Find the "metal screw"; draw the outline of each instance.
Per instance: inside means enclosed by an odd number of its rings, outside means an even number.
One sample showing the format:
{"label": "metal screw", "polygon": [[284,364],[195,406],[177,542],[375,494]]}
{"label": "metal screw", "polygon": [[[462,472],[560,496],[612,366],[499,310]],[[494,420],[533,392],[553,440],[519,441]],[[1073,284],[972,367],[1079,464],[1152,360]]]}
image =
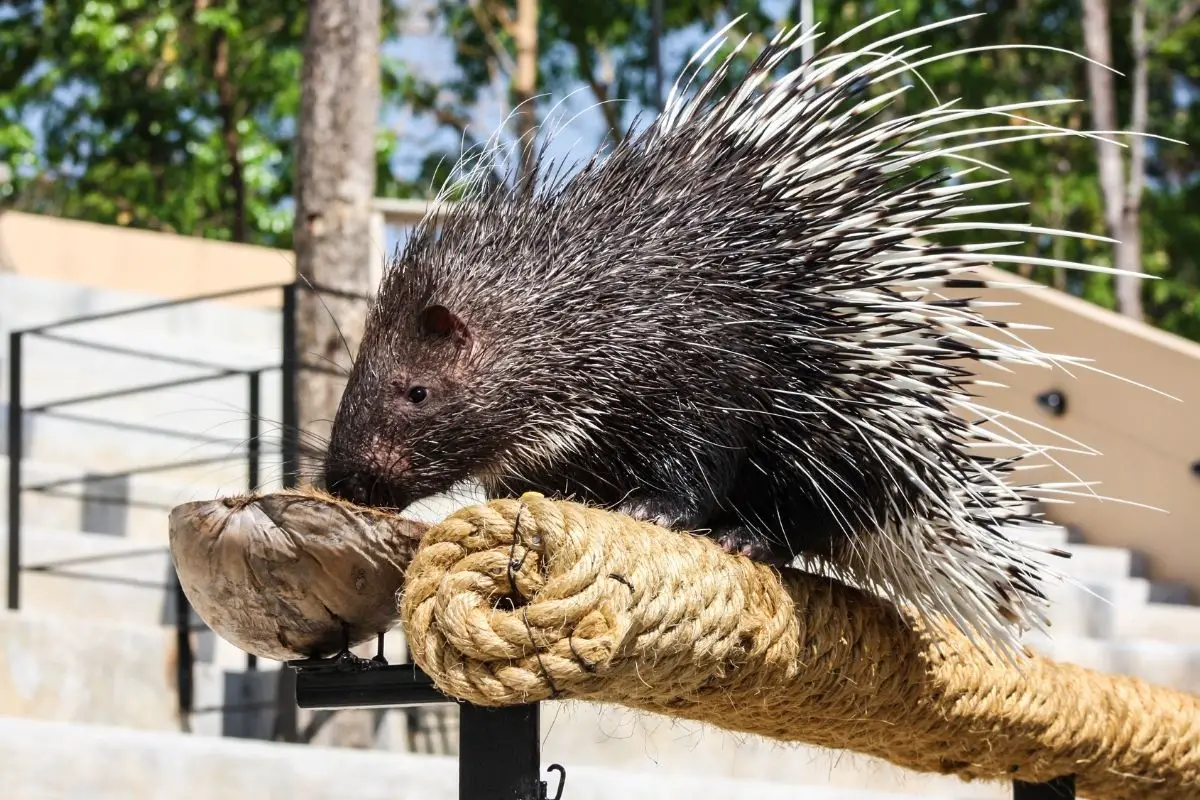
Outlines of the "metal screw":
{"label": "metal screw", "polygon": [[1053,389],[1042,393],[1037,396],[1036,401],[1039,407],[1048,412],[1055,417],[1059,417],[1065,414],[1067,410],[1067,397],[1061,390]]}

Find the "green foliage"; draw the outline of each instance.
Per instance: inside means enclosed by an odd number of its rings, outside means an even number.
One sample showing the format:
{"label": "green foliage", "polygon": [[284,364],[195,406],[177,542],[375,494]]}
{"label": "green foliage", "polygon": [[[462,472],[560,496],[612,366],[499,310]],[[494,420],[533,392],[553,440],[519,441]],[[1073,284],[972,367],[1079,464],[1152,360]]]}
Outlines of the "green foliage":
{"label": "green foliage", "polygon": [[[273,3],[232,0],[14,0],[0,14],[0,162],[11,166],[7,180],[0,180],[0,199],[11,207],[75,218],[218,238],[289,247],[291,238],[292,142],[299,99],[299,73],[307,4],[302,0],[279,0]],[[381,135],[380,162],[385,169],[396,141]]]}

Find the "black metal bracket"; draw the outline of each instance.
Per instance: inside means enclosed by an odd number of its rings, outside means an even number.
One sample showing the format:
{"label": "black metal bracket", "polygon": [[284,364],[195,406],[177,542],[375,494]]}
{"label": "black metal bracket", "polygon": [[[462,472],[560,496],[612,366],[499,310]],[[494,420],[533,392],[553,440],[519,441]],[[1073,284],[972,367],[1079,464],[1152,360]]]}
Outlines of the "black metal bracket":
{"label": "black metal bracket", "polygon": [[337,709],[379,707],[402,707],[457,702],[436,689],[431,678],[414,664],[389,665],[374,659],[365,659],[346,651],[329,658],[287,662],[296,672],[296,701],[299,708],[333,710]]}
{"label": "black metal bracket", "polygon": [[345,650],[331,657],[287,662],[296,674],[296,702],[299,708],[330,710],[356,708],[402,707],[434,704],[457,703],[460,709],[459,800],[492,800],[498,798],[517,800],[561,800],[567,774],[561,765],[551,765],[548,769],[560,775],[555,795],[549,796],[547,782],[541,780],[539,707],[537,703],[512,707],[486,708],[460,702],[439,691],[428,674],[414,664],[388,664],[383,658],[381,654],[367,660]]}
{"label": "black metal bracket", "polygon": [[1045,783],[1033,784],[1020,781],[1013,781],[1013,800],[1070,800],[1076,797],[1075,776],[1063,776]]}

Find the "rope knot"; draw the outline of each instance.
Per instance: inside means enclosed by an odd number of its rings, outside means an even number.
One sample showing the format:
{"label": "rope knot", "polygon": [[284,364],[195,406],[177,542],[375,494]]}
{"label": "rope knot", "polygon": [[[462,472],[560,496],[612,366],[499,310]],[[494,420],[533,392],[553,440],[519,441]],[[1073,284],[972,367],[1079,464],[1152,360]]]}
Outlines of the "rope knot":
{"label": "rope knot", "polygon": [[587,535],[596,524],[584,507],[552,502],[534,492],[515,500],[504,500],[460,510],[428,533],[409,570],[409,579],[401,601],[401,612],[416,661],[440,665],[430,671],[444,691],[483,705],[503,705],[548,699],[567,686],[576,692],[600,673],[615,651],[632,597],[628,587],[602,578],[606,563],[602,553],[593,552],[601,543]]}

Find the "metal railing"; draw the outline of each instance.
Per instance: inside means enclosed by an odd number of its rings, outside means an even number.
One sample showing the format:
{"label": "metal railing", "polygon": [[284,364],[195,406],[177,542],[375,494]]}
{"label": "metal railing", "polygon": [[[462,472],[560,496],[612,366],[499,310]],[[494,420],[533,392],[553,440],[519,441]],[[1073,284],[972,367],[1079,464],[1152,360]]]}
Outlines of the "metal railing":
{"label": "metal railing", "polygon": [[[37,572],[72,579],[114,583],[167,593],[164,599],[172,604],[177,648],[177,684],[180,714],[185,720],[193,713],[246,710],[231,704],[205,709],[194,708],[194,655],[191,635],[208,627],[194,624],[192,610],[173,569],[165,582],[77,571],[80,566],[167,554],[166,546],[136,547],[98,554],[62,558],[30,564],[23,560],[23,499],[31,493],[164,511],[164,525],[170,505],[133,498],[90,498],[69,488],[90,481],[112,481],[196,467],[245,462],[247,491],[255,491],[261,486],[263,457],[272,453],[279,457],[283,487],[295,485],[299,474],[300,446],[295,390],[298,367],[296,324],[299,291],[341,294],[296,283],[263,285],[79,316],[9,332],[9,394],[7,426],[8,479],[7,490],[7,609],[21,609],[23,573]],[[89,324],[137,316],[200,303],[272,292],[280,292],[280,357],[277,362],[242,367],[135,347],[88,340],[85,336],[63,334],[64,330]],[[152,463],[100,474],[86,474],[33,483],[24,480],[27,423],[38,417],[54,417],[80,425],[161,437],[204,446],[229,448],[226,454]],[[246,439],[228,439],[186,430],[77,413],[67,410],[91,403],[148,394],[239,377],[246,381]],[[35,339],[200,371],[196,374],[169,380],[135,383],[115,389],[80,394],[35,404],[25,403],[27,345]],[[275,448],[266,447],[263,432],[263,375],[278,371],[281,379],[278,438]],[[257,659],[247,655],[247,670],[257,669]],[[293,706],[287,686],[280,696]]]}
{"label": "metal railing", "polygon": [[[101,563],[167,556],[167,546],[131,546],[103,553],[26,561],[22,538],[27,536],[24,501],[32,494],[83,501],[85,518],[89,503],[126,510],[135,508],[163,511],[163,524],[172,505],[135,496],[93,497],[87,491],[88,484],[128,483],[132,478],[206,466],[244,464],[247,491],[261,489],[266,459],[278,467],[283,488],[298,482],[302,454],[295,383],[302,366],[296,343],[300,292],[362,300],[362,296],[300,282],[268,283],[73,317],[12,330],[8,337],[7,480],[7,609],[21,610],[23,577],[35,572],[80,581],[115,584],[162,593],[164,610],[174,626],[177,670],[176,681],[179,715],[186,728],[194,715],[275,711],[274,738],[289,741],[308,741],[325,719],[314,719],[304,731],[298,728],[294,670],[282,664],[275,699],[270,702],[224,702],[219,705],[196,706],[194,633],[210,631],[195,616],[172,567],[161,581],[86,571]],[[235,299],[277,292],[276,303],[265,297],[261,307],[279,313],[280,354],[278,360],[246,367],[175,353],[158,352],[139,347],[136,342],[91,341],[80,329],[89,324],[134,317],[207,302]],[[36,481],[26,480],[27,444],[35,419],[49,416],[72,424],[173,439],[199,447],[228,449],[227,453],[141,464],[133,467]],[[79,412],[79,406],[240,378],[245,381],[246,436],[244,440]],[[139,381],[131,377],[128,386],[28,403],[30,343],[34,341],[43,341],[197,371],[171,380]],[[435,208],[425,201],[378,198],[372,210],[371,280],[376,282],[386,251],[387,228],[409,228]],[[422,733],[440,740],[446,739],[444,714],[420,714],[418,709],[405,709],[410,739]],[[278,373],[281,385],[279,408],[264,409],[263,377]],[[264,411],[278,420],[278,434],[264,436]],[[257,658],[247,654],[247,671],[257,671]],[[303,365],[305,371],[328,371],[321,366]]]}

